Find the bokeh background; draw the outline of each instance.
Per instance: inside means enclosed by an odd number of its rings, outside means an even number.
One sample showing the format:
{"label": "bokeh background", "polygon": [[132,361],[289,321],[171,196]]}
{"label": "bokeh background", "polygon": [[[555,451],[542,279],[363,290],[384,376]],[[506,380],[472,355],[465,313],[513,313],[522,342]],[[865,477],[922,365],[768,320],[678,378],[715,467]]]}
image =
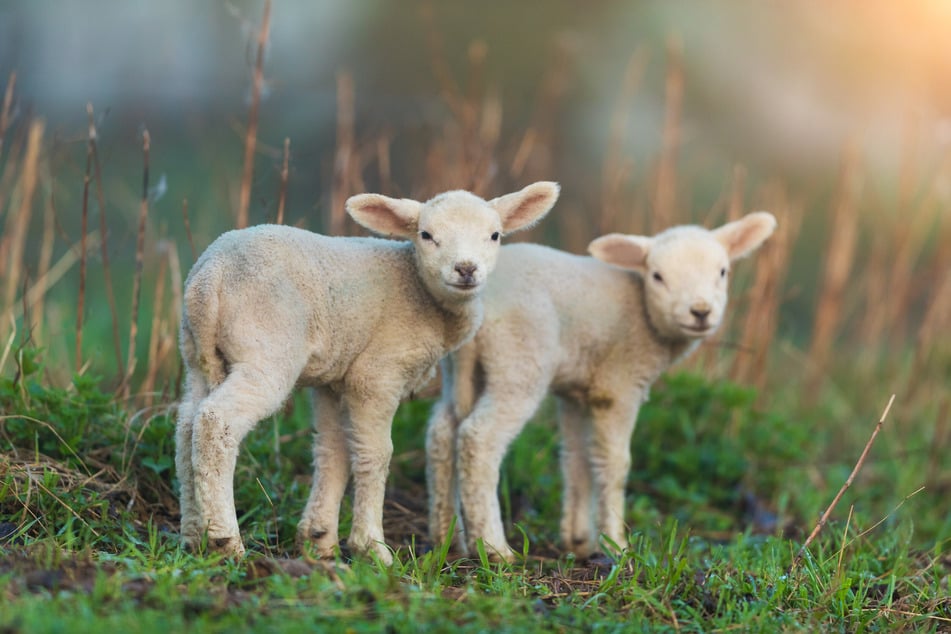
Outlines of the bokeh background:
{"label": "bokeh background", "polygon": [[[175,340],[181,282],[196,254],[226,228],[275,220],[333,234],[357,231],[342,213],[345,197],[364,190],[421,198],[455,187],[494,197],[537,179],[560,181],[564,193],[553,213],[535,231],[519,236],[582,253],[590,239],[606,231],[652,232],[678,222],[718,223],[759,207],[778,215],[782,230],[753,263],[738,267],[732,321],[691,363],[694,368],[761,387],[768,398],[824,402],[840,415],[868,414],[861,396],[901,392],[936,430],[948,416],[951,232],[947,211],[951,197],[951,4],[942,0],[902,2],[521,2],[274,1],[266,20],[264,1],[66,1],[4,2],[0,8],[0,81],[10,96],[0,149],[4,303],[17,328],[3,342],[27,336],[47,349],[49,375],[65,383],[77,368],[104,378],[122,377],[167,400],[174,398],[179,369]],[[143,199],[143,133],[150,134],[147,193]],[[97,167],[91,156],[88,104],[94,109]],[[256,142],[248,172],[244,153],[251,137]],[[80,257],[84,213],[88,257]],[[141,280],[134,275],[137,254],[144,265]]]}

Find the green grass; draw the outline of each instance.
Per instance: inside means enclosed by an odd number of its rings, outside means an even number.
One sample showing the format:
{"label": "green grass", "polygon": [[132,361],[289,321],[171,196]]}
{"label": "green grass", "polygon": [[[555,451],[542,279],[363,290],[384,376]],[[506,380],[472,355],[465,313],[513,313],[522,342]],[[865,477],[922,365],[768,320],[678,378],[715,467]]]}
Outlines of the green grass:
{"label": "green grass", "polygon": [[[309,403],[302,395],[284,415],[261,423],[244,444],[236,481],[236,500],[249,556],[241,562],[194,556],[180,549],[175,527],[173,415],[166,407],[130,413],[88,378],[77,378],[67,390],[47,386],[39,354],[29,351],[19,355],[17,375],[0,383],[0,519],[0,632],[205,631],[477,632],[490,631],[935,631],[951,629],[951,557],[948,553],[948,515],[939,486],[906,497],[925,481],[924,438],[886,426],[864,469],[797,570],[789,568],[803,540],[850,470],[879,413],[870,402],[860,424],[832,431],[821,409],[804,419],[783,415],[749,388],[676,373],[658,383],[642,412],[632,445],[633,466],[627,491],[631,546],[619,559],[579,561],[557,553],[557,528],[560,503],[556,429],[548,407],[527,428],[506,459],[500,491],[513,546],[529,556],[513,564],[492,564],[479,552],[471,559],[454,559],[443,545],[426,544],[423,436],[428,403],[405,403],[394,426],[395,449],[386,514],[388,536],[398,548],[398,562],[388,568],[361,558],[316,563],[293,558],[293,533],[309,487]],[[846,434],[839,456],[825,455],[829,433]],[[342,534],[349,530],[349,512],[345,503]]]}

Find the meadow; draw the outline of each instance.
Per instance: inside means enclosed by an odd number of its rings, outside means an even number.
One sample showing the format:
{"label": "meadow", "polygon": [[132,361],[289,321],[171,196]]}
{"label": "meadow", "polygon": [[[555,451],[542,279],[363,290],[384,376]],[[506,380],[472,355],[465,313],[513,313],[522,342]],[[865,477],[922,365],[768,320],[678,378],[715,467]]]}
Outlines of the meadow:
{"label": "meadow", "polygon": [[[401,133],[361,128],[353,79],[345,70],[336,75],[336,139],[325,155],[295,157],[293,138],[276,143],[261,114],[262,50],[268,36],[265,13],[252,62],[252,96],[234,132],[225,139],[193,137],[194,149],[171,157],[155,129],[104,141],[92,103],[81,133],[66,139],[47,130],[41,113],[15,114],[17,75],[5,77],[0,135],[0,632],[223,631],[951,631],[951,462],[951,216],[944,184],[949,156],[922,159],[915,149],[920,131],[910,125],[888,189],[865,185],[869,169],[859,140],[843,147],[838,172],[819,182],[787,182],[751,165],[694,163],[682,154],[685,75],[677,40],[651,58],[636,50],[618,84],[609,137],[623,138],[635,95],[645,84],[665,93],[665,111],[658,114],[660,152],[638,169],[619,141],[596,161],[566,165],[553,159],[562,140],[553,115],[563,92],[565,60],[555,59],[539,83],[533,116],[517,126],[501,123],[506,101],[482,82],[486,47],[476,42],[467,50],[466,86],[455,79],[436,40],[431,53],[441,106],[430,129]],[[342,211],[346,196],[364,191],[419,197],[459,187],[487,196],[568,172],[564,199],[543,223],[519,239],[546,242],[577,253],[604,231],[649,233],[679,222],[714,224],[760,207],[776,214],[780,229],[758,254],[737,266],[728,321],[717,337],[655,384],[634,434],[626,503],[631,547],[620,556],[577,560],[560,552],[557,537],[560,496],[557,432],[550,406],[542,409],[506,457],[500,492],[510,541],[523,555],[515,564],[491,563],[483,551],[468,559],[427,540],[423,438],[434,386],[398,412],[384,526],[398,560],[390,568],[342,549],[337,559],[318,561],[294,552],[294,533],[310,480],[310,402],[302,393],[248,436],[239,459],[235,493],[248,556],[238,562],[186,551],[180,546],[174,452],[175,406],[182,382],[177,337],[183,279],[197,254],[222,230],[263,222],[289,223],[336,235],[358,233]],[[179,170],[209,173],[216,185],[191,198],[170,199],[162,175],[174,160]],[[294,185],[318,173],[320,202],[293,200]],[[224,167],[202,164],[208,147],[224,143],[233,157]],[[344,502],[342,536],[349,530],[349,506]]]}

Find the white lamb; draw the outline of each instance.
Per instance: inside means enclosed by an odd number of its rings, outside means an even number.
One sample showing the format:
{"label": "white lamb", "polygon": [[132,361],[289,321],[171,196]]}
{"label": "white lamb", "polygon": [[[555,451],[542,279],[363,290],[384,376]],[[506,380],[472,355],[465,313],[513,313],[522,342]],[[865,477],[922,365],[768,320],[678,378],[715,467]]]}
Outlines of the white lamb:
{"label": "white lamb", "polygon": [[347,200],[347,212],[361,225],[376,232],[410,240],[328,237],[285,226],[264,225],[223,234],[199,257],[186,282],[180,342],[186,369],[186,391],[178,413],[176,465],[181,485],[181,530],[186,545],[196,547],[206,534],[210,549],[238,556],[244,552],[234,505],[233,481],[239,443],[259,420],[277,411],[296,385],[314,387],[314,483],[298,529],[298,544],[312,543],[318,556],[329,556],[337,545],[340,503],[351,471],[354,479],[353,522],[348,544],[356,552],[374,552],[384,563],[393,560],[383,540],[382,513],[385,485],[392,449],[390,426],[399,401],[430,379],[440,358],[472,337],[482,320],[481,291],[496,262],[501,235],[529,226],[550,210],[558,195],[557,184],[540,182],[488,202],[466,191],[447,192],[425,203],[370,194],[357,195]]}
{"label": "white lamb", "polygon": [[577,256],[537,245],[517,244],[504,247],[484,297],[485,319],[475,338],[443,361],[443,393],[430,418],[426,441],[431,536],[436,543],[446,538],[455,515],[460,550],[473,550],[481,538],[488,554],[510,561],[514,555],[506,541],[496,492],[501,462],[508,447],[550,390],[557,397],[558,417],[563,440],[561,459],[564,482],[563,514],[560,533],[566,547],[583,557],[597,548],[600,534],[622,550],[627,543],[624,521],[624,487],[630,464],[630,442],[640,405],[647,398],[649,387],[673,362],[691,352],[720,325],[726,304],[730,262],[754,251],[773,231],[777,223],[770,213],[757,212],[712,231],[696,226],[674,227],[653,237],[612,234],[595,239],[588,248],[594,257]]}

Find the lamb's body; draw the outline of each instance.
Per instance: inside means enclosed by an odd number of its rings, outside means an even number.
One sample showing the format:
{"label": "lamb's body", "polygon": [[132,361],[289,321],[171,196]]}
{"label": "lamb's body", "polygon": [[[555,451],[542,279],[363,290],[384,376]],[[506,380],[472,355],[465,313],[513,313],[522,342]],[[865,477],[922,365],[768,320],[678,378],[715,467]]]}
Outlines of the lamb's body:
{"label": "lamb's body", "polygon": [[[271,342],[273,355],[283,363],[300,368],[295,381],[302,386],[323,386],[340,393],[344,383],[364,382],[387,376],[409,391],[427,380],[444,351],[454,349],[470,335],[481,319],[481,304],[463,304],[456,313],[437,303],[418,279],[411,242],[370,238],[333,238],[286,226],[264,225],[223,234],[202,254],[186,280],[185,317],[182,325],[186,351],[194,345],[208,377],[224,377],[224,366],[247,355],[249,347],[256,349],[273,331],[281,334]],[[206,326],[215,330],[201,340],[211,348],[201,351],[195,333]]]}
{"label": "lamb's body", "polygon": [[[514,555],[506,542],[496,492],[500,464],[508,447],[549,391],[555,395],[563,441],[562,460],[565,488],[561,534],[566,546],[581,555],[593,551],[600,533],[621,548],[627,545],[623,517],[625,483],[630,464],[629,446],[640,405],[647,397],[649,387],[672,363],[689,352],[718,325],[726,299],[725,279],[702,295],[679,294],[665,315],[656,314],[643,276],[588,257],[578,256],[535,245],[521,244],[504,247],[484,296],[485,316],[477,335],[445,360],[443,394],[431,417],[427,440],[431,534],[436,541],[445,538],[455,513],[462,549],[473,548],[480,537],[488,551],[508,560]],[[727,251],[700,228],[681,228],[677,233],[681,242],[697,239],[702,247],[695,262],[680,262],[685,271],[714,263],[713,280],[720,278],[721,266],[728,266]],[[686,323],[683,313],[702,327]]]}
{"label": "lamb's body", "polygon": [[182,535],[188,545],[197,546],[206,534],[210,548],[238,555],[244,551],[234,507],[233,476],[240,442],[259,420],[275,412],[297,385],[313,387],[315,398],[314,484],[298,530],[298,542],[314,544],[317,555],[330,555],[338,542],[339,505],[351,472],[354,478],[353,522],[348,544],[356,551],[372,551],[386,562],[392,558],[383,540],[382,511],[385,481],[392,450],[389,427],[400,400],[429,380],[439,359],[472,336],[482,319],[481,290],[496,261],[500,231],[520,229],[547,212],[558,196],[555,184],[542,183],[488,202],[465,192],[449,192],[424,204],[369,194],[350,198],[347,210],[361,223],[377,231],[409,238],[411,243],[369,238],[332,238],[285,226],[262,226],[225,233],[202,254],[187,278],[180,340],[186,369],[186,391],[178,412],[176,465],[181,485]]}

